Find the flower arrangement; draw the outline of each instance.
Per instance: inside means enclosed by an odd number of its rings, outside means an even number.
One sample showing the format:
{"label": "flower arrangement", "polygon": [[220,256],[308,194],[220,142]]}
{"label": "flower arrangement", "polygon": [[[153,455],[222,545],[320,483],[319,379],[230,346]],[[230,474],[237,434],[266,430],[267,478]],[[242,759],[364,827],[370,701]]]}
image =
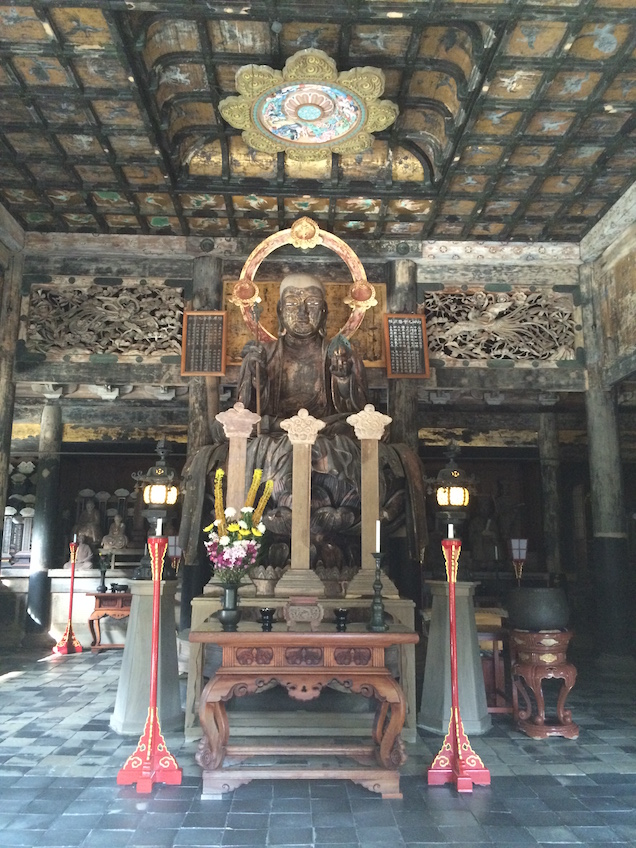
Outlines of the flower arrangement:
{"label": "flower arrangement", "polygon": [[215,575],[224,585],[238,585],[256,562],[266,527],[262,522],[262,515],[273,490],[273,482],[269,479],[265,484],[264,491],[256,507],[253,506],[262,479],[262,469],[255,469],[246,501],[239,514],[233,507],[223,508],[223,483],[224,471],[218,468],[215,474],[214,498],[215,520],[203,530],[209,534],[205,546],[210,560],[214,567]]}

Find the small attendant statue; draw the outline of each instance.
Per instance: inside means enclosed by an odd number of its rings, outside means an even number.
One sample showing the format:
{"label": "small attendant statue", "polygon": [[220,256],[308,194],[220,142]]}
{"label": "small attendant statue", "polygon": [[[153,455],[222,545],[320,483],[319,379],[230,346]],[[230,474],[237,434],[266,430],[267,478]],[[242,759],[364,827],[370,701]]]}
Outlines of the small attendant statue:
{"label": "small attendant statue", "polygon": [[[75,567],[77,571],[85,570],[89,570],[93,568],[93,552],[84,535],[81,533],[78,537],[78,545],[76,553]],[[70,569],[72,564],[70,560],[64,563],[63,568],[67,568]]]}
{"label": "small attendant statue", "polygon": [[109,533],[102,538],[101,543],[102,549],[111,551],[116,550],[121,550],[126,548],[128,544],[128,540],[125,534],[125,526],[121,515],[116,514],[109,528]]}

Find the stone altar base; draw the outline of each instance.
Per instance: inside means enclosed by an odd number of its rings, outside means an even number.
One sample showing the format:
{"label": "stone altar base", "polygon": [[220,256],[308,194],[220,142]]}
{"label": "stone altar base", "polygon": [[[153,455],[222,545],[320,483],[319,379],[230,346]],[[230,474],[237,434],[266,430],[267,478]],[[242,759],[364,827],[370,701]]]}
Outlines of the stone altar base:
{"label": "stone altar base", "polygon": [[[426,581],[432,592],[433,598],[420,711],[417,720],[418,727],[442,735],[447,733],[451,712],[450,645],[450,632],[448,603],[449,589],[447,581]],[[492,719],[488,712],[473,601],[476,582],[458,581],[456,585],[456,615],[459,704],[462,722],[466,733],[480,735],[490,730]]]}
{"label": "stone altar base", "polygon": [[[153,581],[133,581],[129,582],[129,590],[133,596],[130,616],[114,710],[110,720],[110,728],[121,735],[139,735],[143,732],[148,714],[150,693],[151,643],[153,593]],[[180,700],[174,605],[178,581],[161,582],[161,598],[157,704],[159,721],[163,732],[183,729],[183,714]]]}

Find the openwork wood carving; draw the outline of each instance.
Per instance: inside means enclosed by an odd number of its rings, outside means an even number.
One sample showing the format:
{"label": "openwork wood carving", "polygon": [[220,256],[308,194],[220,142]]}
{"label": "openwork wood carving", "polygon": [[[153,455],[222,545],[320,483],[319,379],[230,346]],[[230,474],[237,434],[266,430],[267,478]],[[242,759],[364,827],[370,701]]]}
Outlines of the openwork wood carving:
{"label": "openwork wood carving", "polygon": [[429,292],[418,309],[426,315],[428,343],[431,356],[461,360],[495,359],[500,360],[570,360],[575,358],[575,324],[573,299],[570,294],[516,290],[509,292],[488,292],[484,290]]}
{"label": "openwork wood carving", "polygon": [[29,303],[26,345],[30,352],[45,353],[52,360],[58,355],[72,353],[87,356],[91,354],[103,354],[151,356],[181,355],[181,321],[183,310],[183,298],[181,290],[169,287],[156,287],[140,286],[136,280],[134,283],[107,287],[91,284],[56,286],[39,286],[32,288]]}

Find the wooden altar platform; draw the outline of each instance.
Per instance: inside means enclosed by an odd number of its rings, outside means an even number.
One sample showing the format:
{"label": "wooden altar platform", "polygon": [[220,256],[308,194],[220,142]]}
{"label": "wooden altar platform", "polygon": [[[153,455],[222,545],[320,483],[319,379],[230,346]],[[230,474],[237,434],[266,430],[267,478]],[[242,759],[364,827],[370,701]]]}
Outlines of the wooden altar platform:
{"label": "wooden altar platform", "polygon": [[[303,723],[299,717],[287,729],[288,733],[316,736],[323,735],[367,735],[369,728],[370,716],[340,713],[335,727],[333,712],[324,715],[312,714],[310,722]],[[398,657],[398,678],[405,698],[407,709],[402,737],[409,742],[415,742],[417,735],[415,644],[407,642],[397,645]],[[197,711],[203,685],[204,645],[202,641],[191,641],[189,655],[185,713],[185,734],[188,739],[198,738],[201,734]],[[209,618],[221,607],[220,587],[209,585],[220,594],[209,593],[192,599],[191,632],[220,631],[218,621]],[[415,605],[412,600],[397,598],[384,598],[385,611],[393,618],[392,631],[394,626],[415,634]],[[283,608],[287,599],[256,596],[253,586],[246,585],[240,589],[240,606],[245,609],[257,611],[262,608]],[[371,598],[339,598],[319,598],[328,616],[333,609],[369,610]],[[270,735],[272,728],[261,713],[242,713],[244,720],[241,735]],[[238,630],[243,629],[247,624],[241,623]],[[335,633],[335,623],[330,625]]]}

